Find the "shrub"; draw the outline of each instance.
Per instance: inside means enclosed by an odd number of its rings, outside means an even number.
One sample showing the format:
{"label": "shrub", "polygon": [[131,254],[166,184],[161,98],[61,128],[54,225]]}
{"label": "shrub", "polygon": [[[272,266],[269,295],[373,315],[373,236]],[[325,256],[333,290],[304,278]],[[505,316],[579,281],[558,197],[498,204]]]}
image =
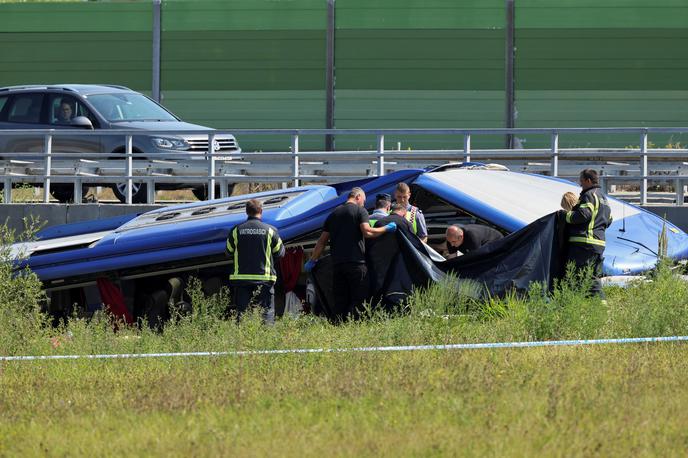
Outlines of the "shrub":
{"label": "shrub", "polygon": [[465,279],[461,279],[451,274],[447,274],[440,282],[434,283],[425,288],[416,290],[411,294],[407,300],[407,306],[412,315],[430,316],[431,315],[448,315],[467,314],[475,310],[481,296],[482,286],[474,281]]}
{"label": "shrub", "polygon": [[684,334],[688,332],[688,282],[676,275],[669,264],[663,262],[649,275],[647,280],[637,282],[631,287],[615,290],[613,298],[610,302],[610,320],[607,326],[606,334],[610,336],[617,336],[634,337]]}
{"label": "shrub", "polygon": [[6,225],[0,226],[0,351],[5,354],[12,353],[31,347],[44,332],[47,320],[41,309],[46,299],[41,283],[37,276],[27,268],[17,268],[25,257],[23,253],[17,250],[18,244],[13,247],[14,241],[28,241],[34,236],[36,227],[30,220],[26,230],[20,237],[16,237],[13,230],[8,229]]}

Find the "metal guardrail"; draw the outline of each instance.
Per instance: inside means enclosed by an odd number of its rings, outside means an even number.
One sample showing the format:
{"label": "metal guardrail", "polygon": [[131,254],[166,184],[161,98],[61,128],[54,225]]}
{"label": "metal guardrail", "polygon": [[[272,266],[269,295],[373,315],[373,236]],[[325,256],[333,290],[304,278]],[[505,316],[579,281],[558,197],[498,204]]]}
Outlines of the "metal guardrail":
{"label": "metal guardrail", "polygon": [[[12,185],[27,182],[43,185],[43,202],[49,202],[51,183],[74,183],[74,201],[81,201],[83,184],[102,184],[125,183],[126,203],[132,203],[132,187],[135,182],[147,183],[147,201],[154,203],[156,183],[172,183],[208,186],[208,198],[215,198],[215,186],[241,182],[290,182],[297,186],[303,182],[334,182],[372,176],[380,176],[394,170],[440,164],[453,161],[491,160],[522,170],[574,178],[582,167],[596,164],[602,171],[603,186],[608,189],[619,183],[638,183],[640,191],[640,204],[648,204],[648,183],[670,181],[674,187],[677,205],[683,205],[684,187],[688,178],[682,171],[688,164],[688,149],[648,148],[648,137],[653,134],[688,134],[688,128],[661,128],[455,129],[253,129],[187,131],[183,132],[126,130],[94,131],[64,129],[56,130],[0,130],[0,136],[43,137],[43,149],[39,152],[0,152],[0,165],[4,202],[10,202]],[[176,152],[138,160],[132,148],[133,136],[170,135],[202,134],[208,136],[209,152],[198,154]],[[273,152],[250,152],[232,153],[211,151],[215,136],[223,134],[241,135],[288,136],[291,140],[288,150]],[[57,152],[53,151],[53,139],[58,136],[89,136],[114,135],[124,137],[125,153],[116,158],[110,153],[89,153]],[[353,136],[375,136],[377,149],[360,151],[301,151],[300,142],[303,137],[322,136]],[[569,134],[601,135],[616,134],[637,135],[639,147],[617,148],[559,148],[560,136]],[[462,149],[438,150],[393,150],[386,147],[385,138],[392,135],[456,136]],[[501,135],[534,135],[549,135],[550,148],[478,149],[471,147],[474,137]],[[227,193],[227,186],[220,186],[222,198]]]}

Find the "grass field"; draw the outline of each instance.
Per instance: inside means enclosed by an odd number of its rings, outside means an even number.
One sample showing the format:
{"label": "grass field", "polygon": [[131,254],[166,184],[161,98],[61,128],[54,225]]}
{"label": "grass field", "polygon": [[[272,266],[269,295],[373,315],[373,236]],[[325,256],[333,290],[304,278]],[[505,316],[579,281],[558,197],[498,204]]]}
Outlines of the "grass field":
{"label": "grass field", "polygon": [[688,366],[684,345],[657,344],[626,347],[552,348],[375,354],[290,355],[185,359],[3,363],[0,391],[0,455],[166,455],[179,456],[236,455],[438,456],[442,455],[577,456],[682,455],[688,445],[688,393],[685,376]]}
{"label": "grass field", "polygon": [[[25,361],[0,363],[0,456],[244,455],[427,456],[463,455],[474,456],[573,456],[684,455],[688,442],[687,346],[680,344],[486,350],[237,356],[132,360]],[[586,279],[572,277],[547,296],[535,286],[529,296],[475,302],[444,283],[414,294],[405,313],[392,316],[372,313],[367,319],[335,326],[315,316],[279,320],[274,327],[264,327],[256,314],[238,324],[222,318],[226,296],[203,297],[198,290],[190,290],[195,312],[169,323],[160,334],[142,327],[114,329],[106,316],[73,320],[58,328],[49,327],[38,309],[40,285],[32,275],[12,278],[5,264],[0,263],[0,355],[38,355],[331,347],[650,336],[688,334],[688,285],[663,268],[654,274],[652,282],[639,283],[627,289],[607,289],[609,304],[584,297]]]}

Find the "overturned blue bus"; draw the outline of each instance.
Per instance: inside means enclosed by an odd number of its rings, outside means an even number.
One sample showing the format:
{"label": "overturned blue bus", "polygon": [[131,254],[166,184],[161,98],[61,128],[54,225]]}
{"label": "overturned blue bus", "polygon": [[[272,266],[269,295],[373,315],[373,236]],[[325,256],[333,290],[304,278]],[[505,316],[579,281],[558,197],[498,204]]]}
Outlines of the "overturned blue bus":
{"label": "overturned blue bus", "polygon": [[[142,214],[53,227],[40,232],[37,241],[14,245],[13,251],[24,256],[23,263],[40,277],[49,298],[49,311],[55,315],[71,313],[74,306],[87,311],[99,308],[103,302],[102,283],[104,278],[118,293],[132,317],[163,318],[169,305],[183,302],[183,291],[190,277],[198,278],[207,294],[215,293],[226,283],[231,261],[224,253],[226,236],[232,227],[245,219],[244,207],[247,199],[258,198],[264,202],[264,220],[277,227],[286,245],[302,249],[306,260],[317,239],[326,216],[338,205],[344,202],[351,187],[362,186],[368,197],[367,206],[371,209],[376,192],[391,192],[397,183],[403,181],[411,186],[413,202],[424,212],[429,230],[429,244],[440,242],[448,225],[474,223],[490,225],[505,234],[515,232],[541,217],[559,209],[562,194],[567,191],[579,192],[578,186],[565,180],[470,164],[449,164],[432,170],[413,169],[396,172],[389,175],[333,185],[314,185],[167,207]],[[663,229],[667,235],[667,256],[676,260],[688,258],[688,235],[672,224],[645,210],[612,198],[610,202],[614,222],[608,230],[604,267],[605,275],[636,275],[654,267],[658,258],[658,238]],[[297,272],[297,283],[305,283],[306,273]]]}

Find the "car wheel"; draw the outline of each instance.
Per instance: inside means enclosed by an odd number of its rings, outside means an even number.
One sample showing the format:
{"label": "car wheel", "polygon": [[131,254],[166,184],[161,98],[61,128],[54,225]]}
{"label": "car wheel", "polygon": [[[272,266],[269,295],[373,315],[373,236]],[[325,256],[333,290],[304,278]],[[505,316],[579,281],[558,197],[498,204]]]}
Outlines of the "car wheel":
{"label": "car wheel", "polygon": [[[73,185],[69,184],[52,184],[50,187],[50,195],[61,203],[74,203],[74,189]],[[82,188],[82,202],[86,202],[86,196],[91,187],[83,185]]]}
{"label": "car wheel", "polygon": [[[208,200],[208,186],[206,185],[193,188],[192,191],[194,195],[198,200],[203,201]],[[227,196],[231,196],[235,185],[236,184],[232,183],[227,185]],[[221,197],[221,190],[220,185],[215,185],[215,198],[217,199]]]}
{"label": "car wheel", "polygon": [[[146,203],[147,199],[147,184],[138,182],[132,182],[132,203]],[[112,185],[112,189],[115,196],[121,203],[126,203],[126,182],[125,182]]]}

